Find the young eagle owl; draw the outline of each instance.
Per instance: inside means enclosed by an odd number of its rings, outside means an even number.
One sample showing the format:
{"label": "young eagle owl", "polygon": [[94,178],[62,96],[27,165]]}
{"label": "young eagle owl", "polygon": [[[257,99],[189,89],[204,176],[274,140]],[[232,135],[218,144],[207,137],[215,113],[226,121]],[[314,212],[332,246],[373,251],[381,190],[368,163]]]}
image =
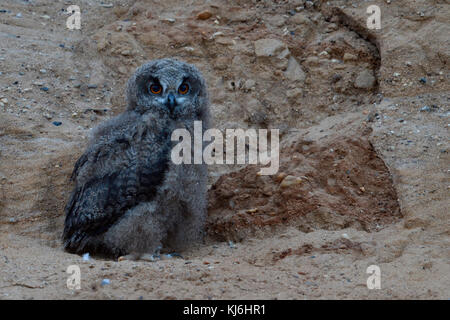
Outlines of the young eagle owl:
{"label": "young eagle owl", "polygon": [[209,105],[206,84],[201,74],[194,66],[172,59],[153,60],[138,68],[128,81],[127,90],[127,108],[125,112],[95,128],[87,149],[76,163],[72,175],[76,185],[65,208],[66,215],[63,236],[64,246],[67,251],[80,254],[89,253],[115,258],[122,256],[138,259],[150,255],[161,246],[180,251],[185,245],[202,238],[206,212],[206,197],[207,169],[205,164],[173,164],[170,155],[172,147],[171,134],[177,128],[187,129],[193,137],[194,121],[202,121],[203,131],[209,127]]}

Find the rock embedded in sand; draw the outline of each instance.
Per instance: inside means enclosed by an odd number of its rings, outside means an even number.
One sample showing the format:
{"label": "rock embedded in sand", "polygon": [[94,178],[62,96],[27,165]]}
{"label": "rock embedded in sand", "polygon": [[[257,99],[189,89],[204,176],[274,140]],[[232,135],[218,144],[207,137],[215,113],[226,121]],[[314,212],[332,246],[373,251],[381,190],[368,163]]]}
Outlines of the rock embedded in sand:
{"label": "rock embedded in sand", "polygon": [[350,53],[345,53],[343,57],[343,60],[344,62],[357,60],[357,56]]}
{"label": "rock embedded in sand", "polygon": [[285,70],[288,66],[288,59],[290,55],[289,49],[287,48],[286,44],[276,39],[261,39],[254,42],[255,49],[255,53],[257,58],[270,61],[274,66],[280,69]]}
{"label": "rock embedded in sand", "polygon": [[302,179],[301,178],[290,175],[287,175],[282,181],[280,184],[281,189],[282,188],[286,188],[289,187],[293,185],[301,184],[302,183]]}
{"label": "rock embedded in sand", "polygon": [[287,69],[284,73],[285,77],[292,81],[299,81],[303,82],[305,80],[306,76],[300,65],[295,58],[291,56],[288,61]]}
{"label": "rock embedded in sand", "polygon": [[365,69],[357,76],[355,80],[354,85],[356,88],[367,89],[373,88],[375,84],[376,79],[375,78],[372,71]]}
{"label": "rock embedded in sand", "polygon": [[197,17],[198,20],[205,20],[209,19],[212,15],[212,13],[206,10],[207,11],[203,11],[198,14]]}

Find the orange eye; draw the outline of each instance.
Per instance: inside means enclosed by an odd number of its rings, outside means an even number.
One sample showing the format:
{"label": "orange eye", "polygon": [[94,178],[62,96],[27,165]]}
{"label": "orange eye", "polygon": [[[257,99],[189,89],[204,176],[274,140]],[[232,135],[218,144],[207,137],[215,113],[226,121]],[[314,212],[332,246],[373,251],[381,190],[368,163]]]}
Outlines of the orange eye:
{"label": "orange eye", "polygon": [[160,94],[162,91],[162,86],[158,84],[152,84],[150,87],[150,89],[151,93],[156,94]]}
{"label": "orange eye", "polygon": [[184,94],[183,95],[188,93],[189,89],[189,85],[185,83],[184,83],[180,85],[179,90],[178,90],[180,94]]}

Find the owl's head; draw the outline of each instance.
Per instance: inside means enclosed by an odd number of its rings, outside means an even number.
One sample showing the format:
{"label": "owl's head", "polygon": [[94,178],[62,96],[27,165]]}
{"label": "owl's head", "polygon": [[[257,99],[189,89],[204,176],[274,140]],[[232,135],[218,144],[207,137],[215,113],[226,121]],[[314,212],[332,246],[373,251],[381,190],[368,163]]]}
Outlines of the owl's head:
{"label": "owl's head", "polygon": [[208,95],[205,80],[195,66],[179,61],[171,59],[161,59],[148,62],[138,68],[128,81],[127,90],[127,109],[142,113],[149,112],[157,112],[175,119],[195,119],[202,120],[206,115],[208,111]]}

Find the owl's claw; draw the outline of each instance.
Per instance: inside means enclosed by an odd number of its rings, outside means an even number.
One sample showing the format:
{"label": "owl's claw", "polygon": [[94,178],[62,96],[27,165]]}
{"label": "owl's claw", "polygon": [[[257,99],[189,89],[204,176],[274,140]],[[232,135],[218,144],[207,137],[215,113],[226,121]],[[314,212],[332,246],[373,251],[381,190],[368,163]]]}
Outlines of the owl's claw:
{"label": "owl's claw", "polygon": [[179,258],[184,259],[182,255],[178,253],[174,252],[173,253],[167,254],[164,255],[164,257],[168,258],[166,259],[175,258]]}
{"label": "owl's claw", "polygon": [[153,262],[157,261],[162,259],[161,258],[159,254],[127,254],[129,255],[122,256],[118,258],[118,262],[125,261],[138,261],[140,260],[149,262]]}
{"label": "owl's claw", "polygon": [[144,254],[139,257],[139,260],[150,262],[153,262],[161,260],[161,256],[158,254]]}

